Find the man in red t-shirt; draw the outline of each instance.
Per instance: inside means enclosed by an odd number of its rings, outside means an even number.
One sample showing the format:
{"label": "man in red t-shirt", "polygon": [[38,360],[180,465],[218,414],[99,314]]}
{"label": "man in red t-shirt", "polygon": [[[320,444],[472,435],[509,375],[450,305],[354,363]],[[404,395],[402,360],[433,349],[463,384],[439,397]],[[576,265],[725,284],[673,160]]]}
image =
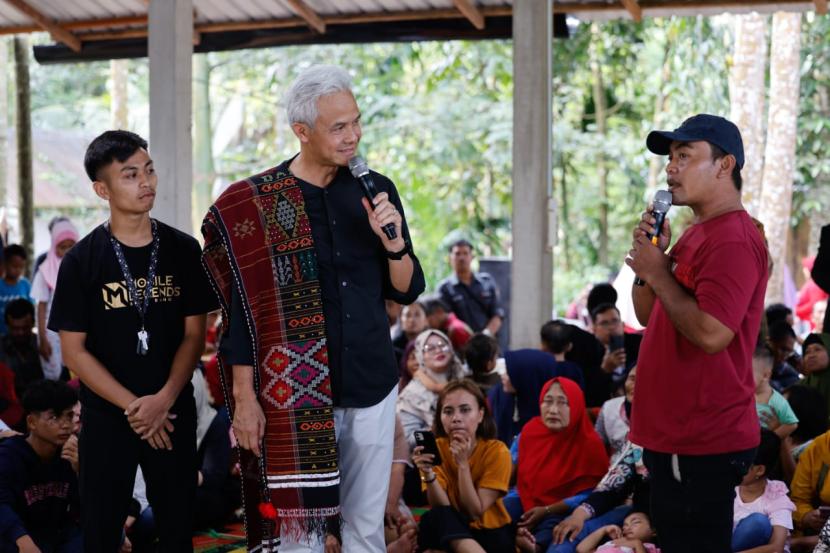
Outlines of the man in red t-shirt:
{"label": "man in red t-shirt", "polygon": [[647,138],[647,148],[657,154],[668,155],[667,181],[674,205],[690,206],[696,218],[667,255],[671,234],[667,219],[657,240],[651,241],[656,219],[647,211],[633,234],[633,247],[626,261],[645,285],[631,288],[636,314],[645,329],[638,362],[636,401],[632,415],[630,440],[645,448],[644,458],[652,480],[651,510],[664,552],[731,551],[734,489],[754,459],[754,451],[759,442],[759,423],[754,404],[754,385],[751,362],[758,335],[768,275],[768,255],[763,239],[742,205],[740,193],[744,152],[739,130],[733,123],[720,117],[702,114],[690,118],[674,131],[652,131]]}
{"label": "man in red t-shirt", "polygon": [[458,318],[450,309],[448,305],[437,295],[426,297],[422,302],[427,318],[429,326],[434,329],[440,330],[446,334],[450,339],[454,349],[458,354],[462,354],[467,343],[473,335],[473,332],[467,323]]}

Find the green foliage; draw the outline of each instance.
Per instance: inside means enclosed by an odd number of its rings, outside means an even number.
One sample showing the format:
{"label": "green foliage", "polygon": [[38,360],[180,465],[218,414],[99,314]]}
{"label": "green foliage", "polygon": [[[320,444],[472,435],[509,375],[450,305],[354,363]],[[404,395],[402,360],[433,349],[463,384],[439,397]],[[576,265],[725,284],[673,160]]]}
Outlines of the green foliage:
{"label": "green foliage", "polygon": [[[371,166],[393,178],[402,194],[417,252],[425,267],[430,288],[448,271],[443,243],[451,230],[463,233],[479,246],[479,255],[508,255],[510,242],[512,137],[512,43],[497,41],[289,47],[209,54],[211,98],[216,138],[228,146],[214,154],[221,181],[231,182],[294,155],[298,145],[287,123],[281,101],[287,87],[299,71],[317,62],[344,65],[355,77],[355,92],[363,112],[363,152]],[[645,187],[652,155],[645,150],[645,136],[653,127],[673,128],[692,113],[705,112],[729,115],[728,73],[732,52],[731,18],[650,18],[641,23],[615,21],[598,24],[593,34],[589,24],[581,23],[569,39],[553,42],[554,190],[558,205],[559,240],[555,250],[554,299],[560,311],[586,283],[604,279],[619,269],[630,244],[630,233],[650,194]],[[830,158],[824,153],[830,140],[830,18],[807,15],[803,26],[801,100],[793,223],[830,207]],[[35,126],[84,129],[94,134],[109,127],[108,63],[42,67],[32,63],[33,119]],[[147,133],[148,60],[130,61],[130,119],[136,130]],[[592,89],[591,55],[601,64],[608,115],[606,137],[597,135]],[[608,205],[609,266],[598,266],[600,201]],[[597,159],[601,151],[608,167],[608,198],[598,198]],[[224,112],[242,100],[241,126],[218,126]],[[667,98],[662,109],[655,109],[661,96]]]}
{"label": "green foliage", "polygon": [[830,18],[810,14],[802,20],[802,56],[800,102],[800,113],[797,137],[797,171],[793,201],[793,225],[821,212],[826,212],[830,203],[830,158],[827,154],[827,145],[830,141]]}

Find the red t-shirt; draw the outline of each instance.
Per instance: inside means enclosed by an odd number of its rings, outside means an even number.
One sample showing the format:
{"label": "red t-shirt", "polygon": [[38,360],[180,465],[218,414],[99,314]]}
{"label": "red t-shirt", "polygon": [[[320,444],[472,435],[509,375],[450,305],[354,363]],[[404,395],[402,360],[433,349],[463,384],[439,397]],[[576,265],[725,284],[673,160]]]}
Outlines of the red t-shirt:
{"label": "red t-shirt", "polygon": [[459,352],[463,351],[464,347],[471,337],[473,333],[469,326],[463,321],[457,317],[454,313],[450,312],[444,329],[451,341],[453,347],[455,351]]}
{"label": "red t-shirt", "polygon": [[751,449],[759,444],[759,422],[755,406],[752,358],[764,309],[764,298],[768,276],[766,249],[759,232],[746,212],[741,210],[727,213],[689,228],[671,250],[672,270],[677,281],[695,297],[700,309],[715,318],[736,334],[725,350],[709,355],[690,342],[676,330],[659,299],[654,304],[639,352],[635,400],[633,404],[630,438],[632,442],[658,452],[689,455],[717,454]]}

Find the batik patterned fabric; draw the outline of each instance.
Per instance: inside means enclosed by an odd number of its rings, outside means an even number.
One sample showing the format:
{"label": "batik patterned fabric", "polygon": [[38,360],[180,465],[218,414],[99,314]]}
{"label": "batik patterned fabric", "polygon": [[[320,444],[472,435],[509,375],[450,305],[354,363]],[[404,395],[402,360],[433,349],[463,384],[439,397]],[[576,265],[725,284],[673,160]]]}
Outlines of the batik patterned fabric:
{"label": "batik patterned fabric", "polygon": [[[339,475],[323,310],[315,251],[301,190],[294,176],[273,169],[231,185],[216,201],[202,222],[204,240],[203,261],[222,306],[224,325],[230,321],[230,304],[234,286],[242,303],[255,354],[254,386],[267,421],[260,459],[243,449],[239,449],[248,551],[274,552],[279,547],[280,527],[297,539],[304,534],[318,538],[339,528]],[[231,367],[223,363],[222,378],[226,402],[234,410]],[[276,508],[277,520],[260,515],[270,510],[269,504]]]}

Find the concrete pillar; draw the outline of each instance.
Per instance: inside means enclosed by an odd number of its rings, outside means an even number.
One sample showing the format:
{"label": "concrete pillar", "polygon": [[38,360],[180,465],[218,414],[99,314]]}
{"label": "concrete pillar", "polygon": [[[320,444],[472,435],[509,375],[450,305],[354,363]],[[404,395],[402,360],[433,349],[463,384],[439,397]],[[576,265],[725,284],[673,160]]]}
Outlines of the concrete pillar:
{"label": "concrete pillar", "polygon": [[552,167],[551,162],[552,141],[551,88],[552,40],[552,2],[548,0],[513,0],[513,43],[514,87],[513,112],[513,171],[512,261],[511,276],[513,290],[510,326],[510,348],[538,347],[538,334],[541,324],[550,319],[552,310],[552,248],[553,244],[551,198]]}
{"label": "concrete pillar", "polygon": [[193,0],[166,0],[149,2],[149,35],[148,39],[150,99],[150,127],[149,148],[160,180],[152,216],[187,233],[193,233],[191,214],[192,168],[191,107],[192,96],[191,87],[193,40]]}

